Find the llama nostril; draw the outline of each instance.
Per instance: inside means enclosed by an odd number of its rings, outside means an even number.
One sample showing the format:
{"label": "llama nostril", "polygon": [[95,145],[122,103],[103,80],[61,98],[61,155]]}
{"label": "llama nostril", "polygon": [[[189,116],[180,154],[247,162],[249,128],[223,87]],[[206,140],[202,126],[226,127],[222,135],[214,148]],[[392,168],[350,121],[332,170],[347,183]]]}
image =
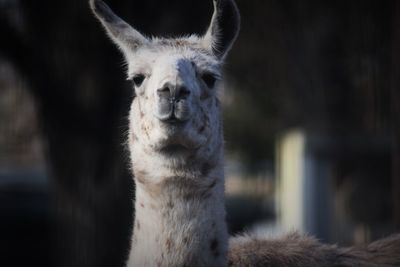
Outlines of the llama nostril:
{"label": "llama nostril", "polygon": [[177,97],[179,99],[185,99],[190,95],[190,91],[185,87],[181,87],[179,90]]}
{"label": "llama nostril", "polygon": [[157,89],[157,95],[161,98],[169,99],[171,96],[171,87],[168,85],[165,86],[159,89]]}

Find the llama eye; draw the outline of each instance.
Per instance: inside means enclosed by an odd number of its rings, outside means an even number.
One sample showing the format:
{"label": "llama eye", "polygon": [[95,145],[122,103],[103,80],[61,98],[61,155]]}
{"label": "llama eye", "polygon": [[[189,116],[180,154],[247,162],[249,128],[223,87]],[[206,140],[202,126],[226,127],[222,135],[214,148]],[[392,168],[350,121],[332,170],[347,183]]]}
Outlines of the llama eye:
{"label": "llama eye", "polygon": [[210,73],[205,73],[202,75],[202,79],[209,88],[213,88],[217,80],[216,76],[214,74]]}
{"label": "llama eye", "polygon": [[135,75],[132,79],[133,82],[135,87],[140,87],[142,84],[145,78],[146,77],[142,74],[137,74],[139,75]]}

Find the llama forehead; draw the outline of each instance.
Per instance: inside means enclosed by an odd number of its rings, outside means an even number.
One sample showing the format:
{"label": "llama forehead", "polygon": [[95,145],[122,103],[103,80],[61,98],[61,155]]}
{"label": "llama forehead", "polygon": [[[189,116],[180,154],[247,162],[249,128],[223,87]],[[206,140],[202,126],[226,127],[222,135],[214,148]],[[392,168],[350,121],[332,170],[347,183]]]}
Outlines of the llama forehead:
{"label": "llama forehead", "polygon": [[219,76],[221,71],[222,62],[217,59],[214,55],[207,50],[201,47],[200,41],[194,41],[193,38],[184,38],[166,39],[154,38],[150,44],[142,47],[133,53],[128,58],[128,78],[131,78],[137,74],[151,75],[156,68],[166,68],[170,67],[172,68],[177,67],[179,62],[186,61],[192,63],[197,70],[204,73],[205,71],[214,73]]}

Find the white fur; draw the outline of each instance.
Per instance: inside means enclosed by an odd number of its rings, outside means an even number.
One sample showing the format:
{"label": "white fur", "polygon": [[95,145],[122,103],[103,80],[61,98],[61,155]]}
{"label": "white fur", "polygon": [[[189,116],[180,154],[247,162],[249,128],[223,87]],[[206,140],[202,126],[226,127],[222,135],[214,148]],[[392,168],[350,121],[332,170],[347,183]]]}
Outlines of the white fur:
{"label": "white fur", "polygon": [[[211,90],[209,99],[200,101],[201,90],[209,90],[198,77],[198,73],[204,70],[218,72],[220,65],[214,58],[198,51],[184,48],[171,47],[146,51],[139,51],[138,60],[130,62],[129,69],[131,74],[140,69],[147,69],[148,75],[132,104],[130,116],[130,149],[133,170],[137,176],[140,172],[145,173],[146,184],[136,183],[136,221],[141,222],[139,227],[135,226],[128,266],[183,266],[188,263],[192,266],[226,266],[227,234],[225,222],[224,196],[224,180],[222,164],[222,127],[215,89]],[[154,112],[157,108],[157,96],[154,90],[160,87],[164,80],[184,82],[191,91],[194,103],[191,109],[194,114],[192,118],[184,128],[176,132],[167,127],[154,116]],[[148,183],[155,187],[170,177],[180,177],[194,181],[199,184],[210,183],[216,178],[217,186],[213,189],[209,198],[185,201],[174,191],[174,187],[160,188],[172,192],[161,192],[155,196],[145,190]],[[194,165],[187,170],[188,155],[165,155],[158,151],[169,142],[176,142],[196,150],[188,154],[193,157]],[[211,159],[214,163],[220,162],[206,177],[202,177],[198,166]],[[214,257],[210,248],[212,240],[218,238],[219,257]],[[188,64],[178,72],[176,62],[183,59],[196,63],[195,68]],[[204,123],[204,115],[208,116],[209,122],[202,133],[198,134],[198,130]],[[165,248],[170,239],[175,245],[174,250],[168,253]],[[166,206],[168,199],[173,197],[174,208]],[[182,242],[186,237],[190,242]],[[151,205],[157,209],[150,209]]]}

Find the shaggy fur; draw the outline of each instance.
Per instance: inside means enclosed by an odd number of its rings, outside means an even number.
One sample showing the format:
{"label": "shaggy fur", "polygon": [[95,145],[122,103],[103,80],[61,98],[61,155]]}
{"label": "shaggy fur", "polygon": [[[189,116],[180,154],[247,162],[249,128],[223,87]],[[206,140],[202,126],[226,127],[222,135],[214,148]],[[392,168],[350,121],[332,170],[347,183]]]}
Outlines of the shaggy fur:
{"label": "shaggy fur", "polygon": [[106,29],[109,36],[124,54],[128,67],[128,78],[133,81],[135,93],[130,112],[129,150],[136,187],[135,219],[128,266],[144,267],[149,266],[177,267],[186,266],[194,267],[255,266],[275,267],[306,266],[375,266],[388,267],[400,266],[400,237],[396,236],[373,243],[366,247],[341,248],[320,243],[315,239],[297,234],[291,234],[279,239],[250,235],[233,238],[228,245],[228,234],[225,220],[222,115],[217,92],[224,59],[238,34],[240,19],[236,5],[233,0],[214,0],[214,12],[208,31],[203,37],[195,36],[171,39],[145,37],[113,13],[105,3],[99,0],[90,0],[91,9]]}
{"label": "shaggy fur", "polygon": [[380,240],[365,246],[360,246],[348,248],[340,248],[335,245],[329,245],[323,244],[311,237],[301,235],[297,233],[291,233],[286,236],[277,238],[269,238],[247,235],[231,239],[228,257],[228,265],[232,267],[318,267],[391,267],[400,266],[400,235],[394,235],[388,238]]}

